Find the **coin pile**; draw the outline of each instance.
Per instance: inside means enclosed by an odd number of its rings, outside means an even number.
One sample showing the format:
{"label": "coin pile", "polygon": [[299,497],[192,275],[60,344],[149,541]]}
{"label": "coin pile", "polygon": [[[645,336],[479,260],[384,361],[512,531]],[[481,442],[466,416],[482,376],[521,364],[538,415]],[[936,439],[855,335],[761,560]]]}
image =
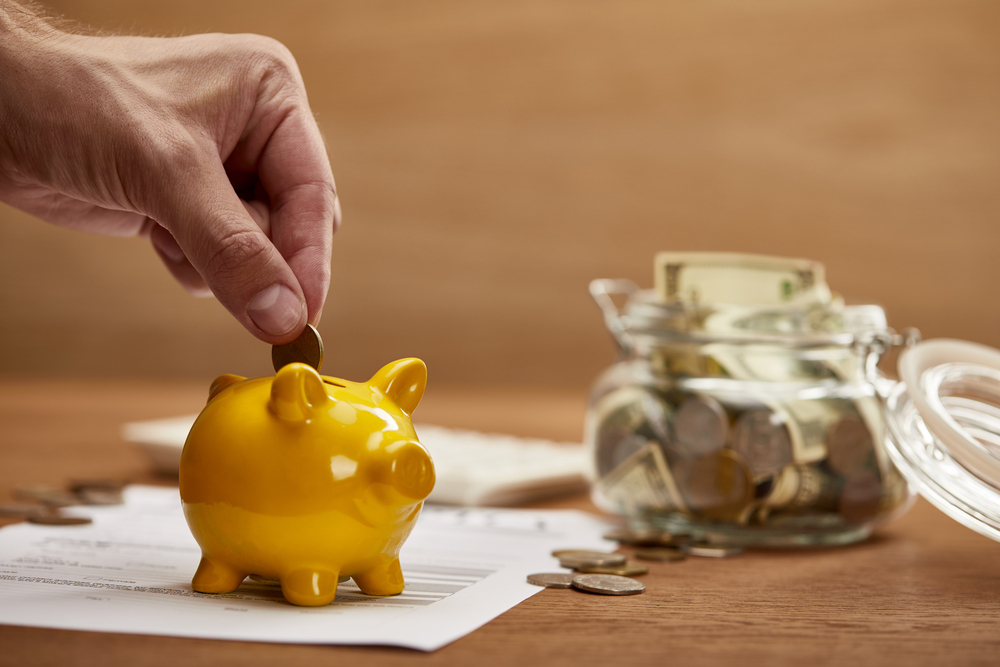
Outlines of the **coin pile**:
{"label": "coin pile", "polygon": [[87,517],[71,516],[58,511],[62,508],[71,506],[86,505],[92,506],[121,504],[124,482],[116,480],[96,479],[79,479],[70,481],[68,490],[45,485],[19,487],[14,490],[15,498],[22,502],[0,503],[0,516],[23,519],[35,524],[68,526],[89,524],[93,521]]}
{"label": "coin pile", "polygon": [[[644,585],[631,578],[648,573],[649,569],[647,565],[628,559],[625,554],[579,549],[556,549],[551,556],[559,558],[560,566],[575,571],[571,573],[538,573],[527,576],[528,583],[549,588],[572,588],[586,592],[609,595],[627,595],[640,593],[645,590]],[[637,559],[660,562],[672,562],[685,560],[689,555],[704,557],[729,557],[743,553],[743,547],[719,545],[693,540],[690,536],[656,531],[638,531],[626,529],[617,529],[605,534],[605,539],[618,541],[622,545],[636,548],[634,554]]]}

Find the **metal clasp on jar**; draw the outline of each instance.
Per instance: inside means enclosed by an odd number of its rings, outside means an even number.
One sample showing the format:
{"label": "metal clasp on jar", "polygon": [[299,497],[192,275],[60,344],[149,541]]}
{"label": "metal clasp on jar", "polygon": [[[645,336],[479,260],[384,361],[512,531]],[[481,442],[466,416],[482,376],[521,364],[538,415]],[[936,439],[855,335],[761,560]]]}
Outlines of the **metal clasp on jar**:
{"label": "metal clasp on jar", "polygon": [[871,331],[860,334],[855,339],[854,346],[863,362],[865,380],[873,386],[880,399],[885,400],[897,382],[885,376],[877,366],[886,352],[899,348],[910,348],[921,341],[921,333],[917,328],[909,327],[898,333],[891,329],[883,331]]}

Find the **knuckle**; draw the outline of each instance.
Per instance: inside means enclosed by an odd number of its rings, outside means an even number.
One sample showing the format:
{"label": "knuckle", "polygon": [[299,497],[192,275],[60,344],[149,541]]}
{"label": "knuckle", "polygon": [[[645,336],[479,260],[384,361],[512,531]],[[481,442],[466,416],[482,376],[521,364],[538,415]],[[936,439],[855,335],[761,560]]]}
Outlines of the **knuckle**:
{"label": "knuckle", "polygon": [[248,35],[246,46],[252,60],[259,69],[261,77],[276,77],[283,80],[299,80],[299,70],[295,59],[290,50],[281,42],[273,38],[260,35]]}

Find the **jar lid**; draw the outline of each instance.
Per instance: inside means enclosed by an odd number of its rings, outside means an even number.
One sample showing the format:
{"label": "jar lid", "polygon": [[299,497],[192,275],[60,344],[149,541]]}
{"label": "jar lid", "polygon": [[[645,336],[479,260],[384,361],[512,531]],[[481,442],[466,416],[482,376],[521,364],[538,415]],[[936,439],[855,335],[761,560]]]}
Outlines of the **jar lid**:
{"label": "jar lid", "polygon": [[903,352],[898,363],[900,381],[884,392],[888,432],[885,444],[894,464],[920,494],[946,514],[966,526],[1000,542],[1000,350],[964,341],[939,339],[921,342]]}

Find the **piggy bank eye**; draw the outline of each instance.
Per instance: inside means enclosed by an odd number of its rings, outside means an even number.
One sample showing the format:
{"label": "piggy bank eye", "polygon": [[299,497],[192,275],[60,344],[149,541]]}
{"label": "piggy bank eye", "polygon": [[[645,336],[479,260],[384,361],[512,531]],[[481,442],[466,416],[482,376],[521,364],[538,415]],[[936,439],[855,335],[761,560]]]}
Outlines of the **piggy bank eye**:
{"label": "piggy bank eye", "polygon": [[422,445],[413,441],[408,441],[391,446],[392,452],[389,467],[389,480],[391,484],[401,495],[414,500],[422,500],[428,496],[433,488],[435,481],[435,475],[433,463],[429,455]]}

